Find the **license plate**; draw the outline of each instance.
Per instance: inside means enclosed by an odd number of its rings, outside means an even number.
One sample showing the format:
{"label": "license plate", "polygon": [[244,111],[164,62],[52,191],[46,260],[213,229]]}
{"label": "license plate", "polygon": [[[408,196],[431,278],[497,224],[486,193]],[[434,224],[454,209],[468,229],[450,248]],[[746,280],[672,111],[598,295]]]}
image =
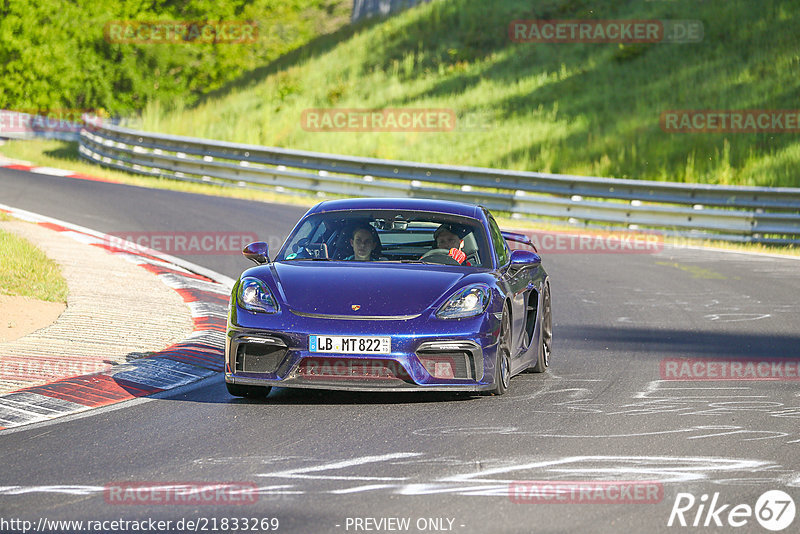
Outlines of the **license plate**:
{"label": "license plate", "polygon": [[391,354],[391,337],[361,336],[339,336],[311,335],[309,338],[309,351],[319,353],[362,354]]}

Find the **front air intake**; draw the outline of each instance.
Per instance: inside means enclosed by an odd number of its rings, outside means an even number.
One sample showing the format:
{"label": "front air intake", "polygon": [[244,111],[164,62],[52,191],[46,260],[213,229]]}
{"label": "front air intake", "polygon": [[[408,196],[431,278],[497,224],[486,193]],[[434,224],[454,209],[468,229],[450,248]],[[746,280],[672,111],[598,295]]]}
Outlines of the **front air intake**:
{"label": "front air intake", "polygon": [[430,342],[422,344],[416,351],[417,356],[428,373],[435,379],[473,380],[480,380],[483,375],[483,357],[481,348],[475,343],[467,341],[460,341],[456,342]]}
{"label": "front air intake", "polygon": [[236,353],[235,368],[236,372],[251,373],[275,373],[283,361],[286,356],[288,349],[282,341],[271,338],[245,338],[240,340],[237,346]]}

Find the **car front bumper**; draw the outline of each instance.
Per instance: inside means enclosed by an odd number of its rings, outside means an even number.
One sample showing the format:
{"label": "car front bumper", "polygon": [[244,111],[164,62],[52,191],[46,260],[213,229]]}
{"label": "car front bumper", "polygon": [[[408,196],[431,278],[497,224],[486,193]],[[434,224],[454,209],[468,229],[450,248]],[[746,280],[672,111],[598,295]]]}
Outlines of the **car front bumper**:
{"label": "car front bumper", "polygon": [[[355,320],[300,316],[289,312],[273,315],[255,314],[238,308],[230,315],[226,341],[225,381],[232,384],[361,391],[480,391],[492,389],[499,322],[494,314],[488,312],[475,318],[456,320],[441,320],[422,315],[408,319]],[[366,336],[391,336],[391,354],[346,354],[313,352],[309,350],[309,335]]]}

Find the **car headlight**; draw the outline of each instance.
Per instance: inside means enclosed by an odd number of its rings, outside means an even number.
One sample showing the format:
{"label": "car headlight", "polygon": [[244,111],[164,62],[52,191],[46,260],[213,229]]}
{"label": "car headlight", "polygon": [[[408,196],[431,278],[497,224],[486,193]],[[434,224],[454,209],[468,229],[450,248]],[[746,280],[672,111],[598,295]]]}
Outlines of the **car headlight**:
{"label": "car headlight", "polygon": [[246,310],[254,312],[271,313],[276,313],[279,309],[277,302],[266,284],[261,280],[251,277],[246,277],[241,280],[239,287],[238,298],[239,305]]}
{"label": "car headlight", "polygon": [[484,312],[489,303],[491,294],[488,286],[481,284],[476,284],[462,288],[452,295],[439,309],[436,313],[436,317],[444,319],[453,319],[471,317],[478,315]]}

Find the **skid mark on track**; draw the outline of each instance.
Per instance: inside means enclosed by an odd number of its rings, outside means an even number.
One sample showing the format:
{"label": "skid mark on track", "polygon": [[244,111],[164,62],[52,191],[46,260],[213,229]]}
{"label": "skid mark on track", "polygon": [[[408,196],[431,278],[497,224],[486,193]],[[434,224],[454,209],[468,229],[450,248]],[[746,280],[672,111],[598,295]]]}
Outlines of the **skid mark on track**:
{"label": "skid mark on track", "polygon": [[[798,475],[770,461],[751,459],[712,457],[636,456],[597,455],[554,457],[485,458],[478,462],[473,459],[460,459],[448,456],[446,461],[438,461],[439,457],[426,454],[416,454],[409,456],[404,454],[404,458],[393,459],[387,454],[382,461],[375,457],[365,457],[348,460],[324,462],[314,466],[300,468],[307,478],[295,481],[295,488],[309,493],[328,493],[339,494],[373,492],[384,492],[401,495],[454,494],[461,495],[507,497],[511,482],[522,480],[648,480],[674,484],[698,481],[713,483],[763,483],[784,484],[788,480],[794,480]],[[347,484],[375,473],[375,468],[385,475],[386,482],[378,484]],[[265,473],[258,475],[264,479],[281,478],[299,469],[289,469],[275,473]],[[337,474],[334,478],[327,473],[334,469]]]}
{"label": "skid mark on track", "polygon": [[[696,385],[686,382],[653,380],[627,398],[605,402],[598,401],[608,389],[608,381],[575,380],[554,375],[544,380],[536,380],[536,390],[531,394],[510,395],[492,400],[499,403],[509,403],[524,411],[525,416],[541,414],[546,417],[580,416],[584,414],[594,414],[600,417],[616,418],[614,425],[602,423],[604,428],[625,429],[621,424],[627,418],[644,418],[629,432],[619,430],[604,432],[566,432],[544,428],[541,420],[535,425],[506,425],[450,427],[437,427],[415,430],[417,435],[521,435],[549,439],[622,439],[661,435],[690,440],[711,440],[722,437],[725,443],[779,440],[789,444],[800,443],[797,426],[789,421],[800,417],[800,405],[795,400],[800,394],[788,391],[779,392],[783,397],[776,398],[776,390],[769,384],[753,384],[749,383],[716,385],[712,382]],[[686,417],[694,416],[703,418],[682,423],[681,419],[671,419],[667,425],[662,418],[667,415]],[[729,424],[734,416],[738,424]],[[648,416],[659,416],[657,422]],[[641,426],[653,422],[649,428]]]}
{"label": "skid mark on track", "polygon": [[401,452],[381,455],[363,457],[347,460],[338,461],[326,464],[291,469],[274,473],[262,474],[256,475],[260,477],[287,478],[302,478],[320,480],[324,479],[341,480],[396,480],[396,478],[367,476],[353,477],[342,475],[325,475],[317,474],[323,471],[334,471],[339,472],[343,469],[370,464],[383,462],[389,460],[408,458],[416,456],[421,456],[421,453],[414,453]]}
{"label": "skid mark on track", "polygon": [[[798,479],[798,474],[770,461],[751,459],[712,457],[636,456],[590,455],[582,456],[548,457],[487,458],[477,462],[473,459],[466,459],[456,463],[451,455],[446,462],[435,462],[439,458],[421,453],[398,462],[388,459],[380,461],[373,457],[321,463],[314,471],[304,468],[309,477],[294,488],[309,493],[327,493],[340,494],[374,492],[384,492],[401,495],[454,494],[460,495],[508,497],[511,482],[522,480],[643,480],[675,484],[698,481],[725,485],[756,484],[786,484]],[[363,479],[363,469],[368,463],[371,471],[377,468],[395,483],[348,485],[347,480]],[[339,475],[335,478],[322,474],[333,467]],[[274,476],[264,472],[261,477],[268,479]]]}
{"label": "skid mark on track", "polygon": [[755,321],[771,317],[772,315],[768,313],[763,314],[755,313],[724,313],[720,314],[708,314],[703,317],[709,321],[728,322]]}
{"label": "skid mark on track", "polygon": [[[698,482],[719,485],[764,485],[796,487],[800,484],[800,474],[771,461],[747,458],[613,455],[586,455],[557,457],[533,456],[474,459],[449,456],[443,461],[436,455],[400,452],[381,455],[318,460],[310,466],[307,460],[286,459],[280,471],[255,474],[266,483],[256,490],[260,496],[284,497],[319,494],[341,495],[371,493],[410,496],[438,494],[508,498],[512,483],[525,480],[654,481],[675,485]],[[89,496],[102,496],[105,486],[55,485],[23,486],[0,486],[0,500],[41,493]],[[380,477],[381,483],[362,483]],[[373,477],[376,472],[386,476]]]}
{"label": "skid mark on track", "polygon": [[699,279],[712,279],[725,280],[729,277],[715,271],[694,265],[690,265],[674,262],[656,261],[655,264],[660,266],[673,267],[686,273],[690,274],[692,278]]}
{"label": "skid mark on track", "polygon": [[[621,304],[631,307],[632,311],[650,308],[657,308],[663,310],[665,306],[671,305],[682,309],[688,312],[706,312],[705,318],[712,321],[711,315],[742,314],[756,316],[786,313],[797,313],[800,309],[800,304],[791,298],[783,302],[772,300],[765,302],[750,295],[732,292],[722,294],[719,290],[700,291],[682,290],[666,291],[655,289],[644,290],[639,288],[627,289],[624,293],[629,295]],[[636,317],[636,313],[630,313],[629,317]]]}
{"label": "skid mark on track", "polygon": [[437,428],[421,429],[413,433],[427,436],[446,435],[477,436],[489,434],[504,435],[515,435],[540,438],[575,439],[583,440],[592,439],[623,439],[658,436],[671,436],[682,437],[690,440],[724,436],[739,435],[743,441],[751,441],[777,438],[791,435],[785,432],[758,430],[749,430],[739,426],[727,425],[711,425],[676,429],[640,432],[620,433],[572,434],[521,429],[514,427],[489,427],[477,428],[467,427]]}

